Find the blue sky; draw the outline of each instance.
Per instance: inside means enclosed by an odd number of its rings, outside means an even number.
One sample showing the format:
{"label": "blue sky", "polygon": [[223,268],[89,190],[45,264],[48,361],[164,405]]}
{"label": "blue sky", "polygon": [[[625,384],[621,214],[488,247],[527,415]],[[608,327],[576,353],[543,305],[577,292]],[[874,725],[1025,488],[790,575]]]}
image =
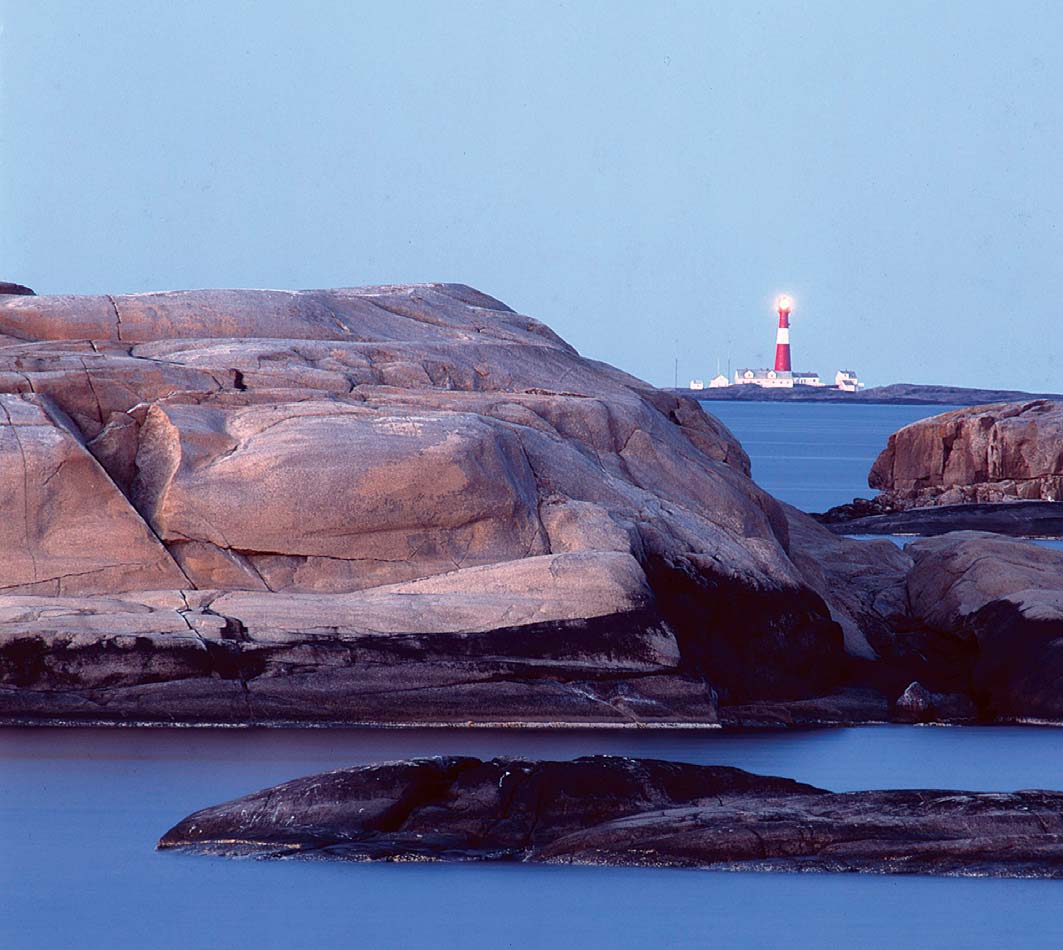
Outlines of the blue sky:
{"label": "blue sky", "polygon": [[549,323],[587,355],[607,360],[657,384],[670,384],[677,355],[683,380],[727,365],[767,364],[775,342],[771,299],[784,288],[796,297],[792,334],[795,365],[828,374],[845,365],[873,383],[906,381],[1063,390],[1059,305],[1063,299],[1063,4],[1056,2],[458,2],[419,3],[1,0],[3,125],[0,142],[0,278],[25,282],[42,292],[114,292],[201,286],[311,287],[437,280],[468,282]]}

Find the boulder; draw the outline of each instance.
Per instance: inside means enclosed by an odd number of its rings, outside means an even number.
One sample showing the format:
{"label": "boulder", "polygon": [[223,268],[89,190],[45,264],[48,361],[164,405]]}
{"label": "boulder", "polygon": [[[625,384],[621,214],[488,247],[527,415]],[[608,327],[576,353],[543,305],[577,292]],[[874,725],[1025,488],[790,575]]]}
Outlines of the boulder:
{"label": "boulder", "polygon": [[953,722],[976,719],[977,710],[971,698],[961,693],[938,693],[930,691],[918,682],[912,682],[895,702],[893,715],[894,721],[913,723]]}
{"label": "boulder", "polygon": [[980,532],[958,532],[908,544],[906,550],[915,561],[907,582],[913,617],[927,626],[968,645],[972,658],[970,691],[986,716],[1006,720],[1024,719],[1063,720],[1063,572],[1063,553],[1025,542]]}
{"label": "boulder", "polygon": [[912,614],[931,626],[940,629],[957,629],[965,619],[990,602],[1028,590],[1053,591],[1063,589],[1063,552],[1034,544],[985,532],[967,531],[918,540],[906,545],[905,552],[913,558],[913,568],[906,581]]}
{"label": "boulder", "polygon": [[159,849],[237,856],[436,861],[473,860],[745,870],[829,871],[1063,878],[1063,794],[1056,792],[975,793],[932,790],[867,791],[836,794],[788,779],[757,775],[728,767],[600,756],[564,762],[438,757],[345,769],[296,780],[196,812],[174,826],[159,839]]}
{"label": "boulder", "polygon": [[[9,593],[63,597],[52,606],[32,603],[5,622],[0,718],[115,721],[571,722],[715,724],[717,702],[787,701],[832,692],[844,675],[843,637],[821,595],[790,557],[790,527],[780,505],[749,481],[749,460],[729,431],[688,398],[661,392],[613,368],[583,358],[544,325],[467,286],[437,284],[312,291],[192,291],[131,295],[7,297],[0,299],[0,393],[6,404],[43,414],[63,448],[47,465],[10,467],[10,498],[27,515],[0,545],[0,586]],[[83,631],[48,632],[33,619],[55,614]],[[118,609],[126,626],[110,632],[107,617]],[[36,547],[23,543],[33,524],[40,527]]]}
{"label": "boulder", "polygon": [[901,722],[941,722],[1038,720],[1063,722],[1063,564],[1063,552],[988,532],[952,532],[908,543],[902,552],[888,540],[860,541],[839,537],[800,512],[787,507],[792,557],[809,585],[819,592],[844,630],[848,661],[845,687],[824,696],[783,703],[763,700],[721,707],[721,722],[741,726],[891,720]]}
{"label": "boulder", "polygon": [[798,510],[785,506],[790,528],[791,556],[810,586],[822,596],[844,631],[847,656],[847,687],[830,696],[788,704],[759,702],[725,710],[724,721],[742,725],[802,722],[914,721],[902,695],[914,680],[921,681],[938,700],[923,718],[936,721],[964,721],[974,716],[968,696],[975,650],[969,638],[927,624],[922,617],[913,616],[909,596],[909,579],[915,563],[911,555],[886,539],[855,540],[837,535]]}

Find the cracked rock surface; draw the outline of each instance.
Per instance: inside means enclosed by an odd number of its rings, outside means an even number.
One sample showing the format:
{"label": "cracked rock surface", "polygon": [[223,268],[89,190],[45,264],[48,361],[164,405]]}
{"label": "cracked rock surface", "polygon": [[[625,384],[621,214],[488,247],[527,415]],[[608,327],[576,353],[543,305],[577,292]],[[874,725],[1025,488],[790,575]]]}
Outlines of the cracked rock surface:
{"label": "cracked rock surface", "polygon": [[1056,792],[977,793],[936,790],[867,791],[834,793],[784,778],[761,776],[733,768],[603,756],[557,762],[449,757],[403,761],[336,771],[299,779],[191,814],[162,836],[159,847],[217,854],[369,860],[483,860],[757,870],[799,870],[1063,878],[1063,794]]}
{"label": "cracked rock surface", "polygon": [[750,482],[748,458],[728,430],[689,398],[664,393],[609,366],[583,358],[544,325],[463,284],[429,284],[309,291],[203,291],[97,296],[0,295],[0,489],[6,515],[0,527],[0,716],[9,721],[715,724],[718,703],[800,700],[833,692],[842,682],[847,647],[824,599],[791,556],[790,527],[780,505]]}
{"label": "cracked rock surface", "polygon": [[[637,726],[781,725],[876,721],[1063,720],[1063,672],[1056,657],[1063,576],[1059,555],[987,535],[952,534],[897,550],[891,542],[846,540],[764,493],[749,478],[749,460],[730,432],[689,397],[664,392],[578,353],[541,323],[463,285],[431,284],[307,291],[202,291],[82,297],[0,295],[0,722],[463,724]],[[1043,436],[1060,417],[1057,405],[1041,402],[947,414],[901,431],[891,442],[891,480],[1041,476],[1059,467]]]}

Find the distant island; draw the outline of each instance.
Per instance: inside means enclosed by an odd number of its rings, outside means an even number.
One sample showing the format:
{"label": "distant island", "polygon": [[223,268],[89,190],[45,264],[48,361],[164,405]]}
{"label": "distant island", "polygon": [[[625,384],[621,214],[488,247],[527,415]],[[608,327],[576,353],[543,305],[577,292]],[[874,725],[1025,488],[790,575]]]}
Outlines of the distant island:
{"label": "distant island", "polygon": [[971,388],[903,383],[896,383],[852,392],[827,387],[797,386],[790,388],[769,388],[753,385],[735,385],[697,390],[682,387],[669,390],[674,393],[691,396],[701,401],[750,401],[819,402],[876,404],[932,404],[966,406],[1039,399],[1063,401],[1063,393],[1032,393],[1023,391]]}

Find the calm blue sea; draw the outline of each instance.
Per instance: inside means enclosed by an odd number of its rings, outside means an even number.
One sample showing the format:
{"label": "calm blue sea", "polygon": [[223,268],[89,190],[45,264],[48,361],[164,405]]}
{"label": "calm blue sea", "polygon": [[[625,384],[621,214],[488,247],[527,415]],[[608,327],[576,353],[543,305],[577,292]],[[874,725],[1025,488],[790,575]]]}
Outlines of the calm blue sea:
{"label": "calm blue sea", "polygon": [[[705,948],[951,948],[1063,948],[1063,882],[489,866],[369,865],[221,860],[153,852],[156,837],[191,810],[299,775],[359,763],[416,755],[452,753],[560,758],[602,752],[724,764],[797,778],[833,789],[925,786],[999,790],[1028,787],[1063,788],[1063,731],[1053,729],[873,727],[866,728],[732,734],[455,731],[275,730],[0,730],[0,948],[398,948]],[[711,407],[742,438],[753,459],[754,475],[768,490],[804,508],[821,509],[862,493],[867,467],[891,430],[937,408],[747,404],[715,404]]]}
{"label": "calm blue sea", "polygon": [[850,502],[856,497],[873,497],[866,481],[871,464],[886,444],[889,434],[914,421],[956,408],[952,406],[930,406],[796,403],[704,402],[702,407],[723,421],[740,440],[751,459],[753,480],[776,497],[806,511],[824,511],[833,506]]}

